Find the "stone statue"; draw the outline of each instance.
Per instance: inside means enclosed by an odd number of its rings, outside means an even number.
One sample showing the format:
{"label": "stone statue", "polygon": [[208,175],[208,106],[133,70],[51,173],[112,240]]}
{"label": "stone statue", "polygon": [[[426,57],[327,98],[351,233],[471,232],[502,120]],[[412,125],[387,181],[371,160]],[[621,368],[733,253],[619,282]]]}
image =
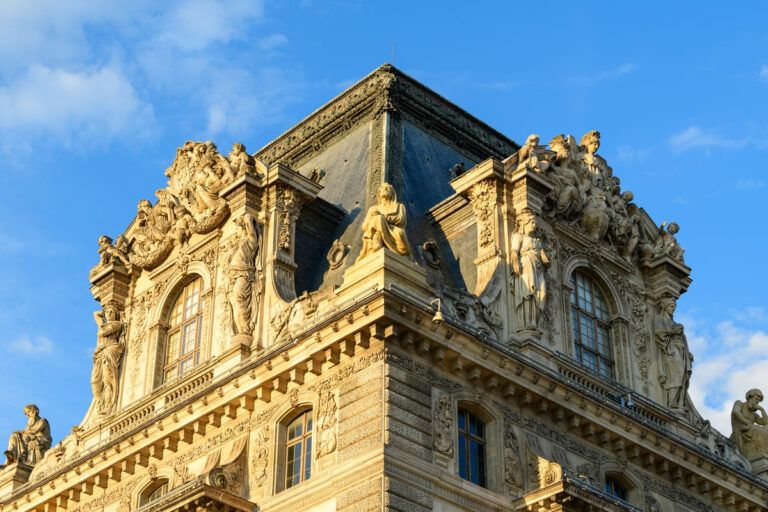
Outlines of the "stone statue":
{"label": "stone statue", "polygon": [[4,453],[7,459],[6,464],[7,465],[17,462],[33,466],[40,461],[47,450],[51,447],[52,441],[51,433],[49,424],[46,419],[39,416],[39,408],[33,404],[28,404],[23,410],[28,419],[27,424],[24,430],[13,432],[10,437],[7,450]]}
{"label": "stone statue", "polygon": [[672,319],[676,305],[674,297],[663,297],[658,304],[658,312],[654,319],[654,335],[661,352],[661,364],[662,372],[660,376],[660,381],[664,390],[667,408],[678,410],[686,409],[686,397],[691,375],[693,358],[688,348],[683,326]]}
{"label": "stone statue", "polygon": [[602,239],[606,234],[610,226],[611,214],[607,202],[606,194],[603,190],[596,187],[592,187],[588,196],[582,213],[581,222],[582,227],[586,230],[588,236],[596,241]]}
{"label": "stone statue", "polygon": [[245,146],[241,143],[234,143],[232,149],[232,150],[228,156],[230,167],[235,176],[245,174],[256,175],[256,163],[254,157],[248,154]]}
{"label": "stone statue", "polygon": [[585,173],[580,173],[580,168],[576,163],[572,148],[576,143],[571,136],[558,135],[550,141],[550,148],[556,153],[556,157],[548,175],[555,185],[553,193],[554,213],[568,217],[580,212],[586,199],[586,194],[591,186],[591,177]]}
{"label": "stone statue", "polygon": [[517,228],[511,242],[510,255],[513,275],[513,289],[515,309],[517,314],[518,326],[518,331],[537,331],[540,317],[545,304],[546,296],[546,289],[545,268],[549,263],[549,259],[543,247],[541,239],[537,237],[537,229],[535,217],[531,211],[526,209],[519,214],[517,220]]}
{"label": "stone statue", "polygon": [[582,154],[582,162],[587,170],[592,175],[594,185],[599,188],[603,187],[606,181],[612,174],[612,170],[604,159],[597,154],[597,151],[600,147],[600,132],[596,130],[591,130],[582,136],[580,143]]}
{"label": "stone statue", "polygon": [[763,407],[758,404],[765,398],[759,389],[751,389],[746,394],[746,403],[738,400],[734,403],[731,415],[732,434],[731,439],[736,445],[738,449],[748,460],[753,461],[762,457],[768,457],[768,415]]}
{"label": "stone statue", "polygon": [[118,390],[118,372],[121,359],[125,346],[125,325],[120,319],[118,311],[114,304],[107,304],[102,311],[94,312],[94,319],[98,326],[97,345],[93,355],[93,369],[91,379],[91,384],[94,397],[95,408],[98,414],[103,415],[111,414],[116,403]]}
{"label": "stone statue", "polygon": [[128,243],[124,236],[119,236],[114,246],[113,241],[108,235],[102,235],[99,239],[99,266],[102,266],[117,263],[121,263],[126,267],[131,266],[127,254],[128,250]]}
{"label": "stone statue", "polygon": [[398,202],[394,188],[388,183],[382,183],[377,194],[377,204],[369,208],[362,226],[363,234],[363,246],[357,261],[361,260],[368,255],[385,247],[403,256],[407,256],[411,253],[405,230],[406,220],[406,213],[404,205]]}
{"label": "stone statue", "polygon": [[260,259],[261,233],[255,218],[250,213],[234,220],[238,227],[237,242],[228,264],[229,287],[227,295],[232,314],[232,325],[234,334],[252,335],[255,327],[254,323],[259,304],[261,291],[260,285],[262,272]]}
{"label": "stone statue", "polygon": [[678,243],[675,236],[679,231],[679,225],[674,222],[668,224],[664,221],[659,227],[659,235],[654,246],[654,256],[658,257],[659,256],[667,255],[681,262],[683,262],[684,249]]}
{"label": "stone statue", "polygon": [[507,164],[513,167],[512,172],[525,168],[529,169],[537,173],[544,173],[550,166],[555,157],[553,153],[545,149],[545,147],[540,145],[540,138],[537,134],[532,134],[527,137],[525,144],[508,160]]}

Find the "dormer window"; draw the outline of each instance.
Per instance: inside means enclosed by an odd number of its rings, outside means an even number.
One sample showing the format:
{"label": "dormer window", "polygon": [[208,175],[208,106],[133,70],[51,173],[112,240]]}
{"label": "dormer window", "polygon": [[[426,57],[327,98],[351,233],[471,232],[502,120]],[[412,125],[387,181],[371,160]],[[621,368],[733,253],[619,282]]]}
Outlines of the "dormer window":
{"label": "dormer window", "polygon": [[171,309],[168,324],[167,339],[165,349],[164,382],[170,382],[184,375],[200,363],[204,324],[205,299],[202,294],[202,277],[197,277],[186,285],[179,294]]}
{"label": "dormer window", "polygon": [[572,289],[570,293],[572,333],[574,343],[575,357],[589,370],[603,377],[614,378],[614,359],[610,334],[610,315],[609,308],[604,295],[594,280],[583,273],[576,271],[571,278]]}

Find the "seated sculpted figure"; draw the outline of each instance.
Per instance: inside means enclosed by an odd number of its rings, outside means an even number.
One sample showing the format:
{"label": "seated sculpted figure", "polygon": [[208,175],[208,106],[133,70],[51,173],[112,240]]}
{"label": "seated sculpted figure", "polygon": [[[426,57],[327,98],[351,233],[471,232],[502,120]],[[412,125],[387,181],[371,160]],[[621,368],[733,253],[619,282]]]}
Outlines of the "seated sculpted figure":
{"label": "seated sculpted figure", "polygon": [[737,400],[733,407],[731,417],[732,430],[731,439],[737,446],[740,452],[751,461],[763,457],[768,457],[768,415],[763,407],[758,404],[763,400],[763,393],[756,388],[746,392],[746,402]]}
{"label": "seated sculpted figure", "polygon": [[377,194],[377,203],[368,210],[362,227],[363,233],[363,246],[357,261],[361,260],[368,255],[384,247],[404,256],[410,255],[410,248],[406,236],[405,228],[406,222],[406,213],[404,205],[398,202],[394,188],[388,183],[382,183]]}
{"label": "seated sculpted figure", "polygon": [[45,452],[50,448],[52,441],[51,433],[49,424],[47,420],[39,416],[39,410],[37,406],[32,403],[24,407],[24,413],[28,418],[28,422],[24,430],[13,432],[10,437],[7,450],[4,453],[7,459],[6,465],[18,462],[32,466],[41,460]]}

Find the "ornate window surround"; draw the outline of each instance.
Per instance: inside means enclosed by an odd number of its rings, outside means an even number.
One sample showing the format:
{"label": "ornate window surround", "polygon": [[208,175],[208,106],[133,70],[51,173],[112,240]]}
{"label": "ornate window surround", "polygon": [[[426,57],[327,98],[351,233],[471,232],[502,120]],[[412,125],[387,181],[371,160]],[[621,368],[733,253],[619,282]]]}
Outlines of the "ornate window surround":
{"label": "ornate window surround", "polygon": [[[634,372],[632,368],[634,364],[631,360],[629,342],[629,309],[627,301],[620,293],[611,279],[598,268],[595,268],[585,257],[577,256],[566,262],[561,280],[563,323],[561,327],[566,335],[562,338],[564,345],[560,349],[576,363],[586,368],[577,357],[575,351],[575,342],[572,331],[572,312],[570,299],[573,288],[570,277],[576,272],[583,273],[594,281],[602,292],[610,313],[609,321],[614,367],[614,374],[612,379],[630,388],[634,388]],[[598,375],[590,370],[589,372]]]}
{"label": "ornate window surround", "polygon": [[213,356],[212,345],[212,325],[214,309],[214,297],[211,277],[205,265],[199,262],[193,262],[189,264],[188,273],[173,275],[167,282],[151,315],[152,321],[149,338],[152,342],[151,363],[152,372],[148,372],[148,389],[153,390],[164,384],[165,350],[168,335],[171,310],[179,296],[187,285],[199,277],[202,281],[200,295],[200,300],[204,307],[200,312],[203,317],[199,359],[194,368],[199,368]]}
{"label": "ornate window surround", "polygon": [[[295,406],[277,422],[276,434],[276,445],[274,461],[274,492],[278,493],[296,487],[309,480],[317,470],[315,462],[316,454],[316,421],[314,404],[307,403]],[[306,414],[304,425],[308,421],[312,422],[311,432],[303,431],[300,442],[302,446],[302,467],[305,463],[304,456],[309,455],[310,473],[306,479],[302,470],[300,480],[290,486],[287,486],[287,450],[289,446],[293,446],[298,443],[292,443],[288,438],[288,426],[293,422]],[[306,453],[304,444],[308,438],[311,444],[309,454]]]}

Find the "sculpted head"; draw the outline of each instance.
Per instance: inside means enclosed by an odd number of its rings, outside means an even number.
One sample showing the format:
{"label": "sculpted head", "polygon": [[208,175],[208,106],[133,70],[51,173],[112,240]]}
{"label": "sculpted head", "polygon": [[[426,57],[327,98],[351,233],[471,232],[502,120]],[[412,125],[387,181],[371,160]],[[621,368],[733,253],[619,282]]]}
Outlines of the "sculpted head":
{"label": "sculpted head", "polygon": [[29,404],[24,407],[23,411],[26,416],[32,418],[37,417],[39,413],[39,408],[34,404]]}
{"label": "sculpted head", "polygon": [[667,227],[668,234],[669,233],[673,235],[679,232],[679,225],[675,222],[671,222]]}
{"label": "sculpted head", "polygon": [[588,153],[592,154],[596,153],[600,146],[600,132],[596,130],[591,130],[582,136],[580,143],[581,146],[585,147]]}
{"label": "sculpted head", "polygon": [[146,213],[152,210],[152,206],[150,202],[150,201],[146,199],[141,199],[138,203],[137,209],[139,213]]}
{"label": "sculpted head", "polygon": [[533,233],[537,227],[535,214],[529,209],[525,207],[517,216],[517,230],[524,233],[529,234]]}
{"label": "sculpted head", "polygon": [[757,409],[758,405],[763,399],[763,393],[758,389],[752,389],[746,392],[746,400],[749,407],[753,411]]}
{"label": "sculpted head", "polygon": [[394,188],[391,184],[385,182],[380,185],[377,196],[382,200],[391,201],[396,201],[396,194]]}
{"label": "sculpted head", "polygon": [[525,144],[527,146],[535,146],[539,145],[540,137],[536,134],[532,134],[527,137]]}
{"label": "sculpted head", "polygon": [[551,149],[557,153],[558,157],[564,158],[569,156],[569,151],[566,142],[565,136],[561,134],[554,137],[549,143]]}
{"label": "sculpted head", "polygon": [[665,296],[660,299],[658,304],[661,311],[667,312],[671,315],[673,314],[676,308],[676,301],[674,297],[670,296]]}
{"label": "sculpted head", "polygon": [[233,144],[232,149],[232,154],[237,155],[241,153],[244,153],[246,149],[244,145],[238,142]]}
{"label": "sculpted head", "polygon": [[622,195],[623,200],[627,203],[633,201],[634,197],[633,193],[630,191],[625,191]]}
{"label": "sculpted head", "polygon": [[103,307],[103,316],[106,322],[116,321],[119,317],[119,312],[114,304],[109,303]]}
{"label": "sculpted head", "polygon": [[100,247],[107,247],[112,245],[112,240],[109,236],[105,235],[103,235],[99,237],[99,241],[98,242]]}

